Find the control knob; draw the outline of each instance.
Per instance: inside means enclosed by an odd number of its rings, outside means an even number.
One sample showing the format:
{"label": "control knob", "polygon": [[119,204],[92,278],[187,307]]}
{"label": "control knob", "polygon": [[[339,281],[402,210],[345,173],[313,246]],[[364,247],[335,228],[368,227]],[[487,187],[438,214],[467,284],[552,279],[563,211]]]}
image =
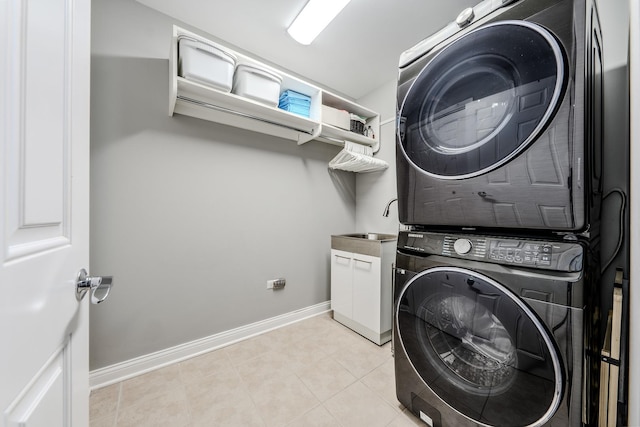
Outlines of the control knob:
{"label": "control knob", "polygon": [[457,254],[461,255],[468,254],[471,250],[473,246],[471,241],[469,239],[463,238],[459,238],[461,239],[457,239],[454,243],[454,249]]}
{"label": "control knob", "polygon": [[466,26],[472,22],[475,16],[474,9],[471,7],[465,9],[460,13],[456,19],[456,24],[461,28],[465,27]]}

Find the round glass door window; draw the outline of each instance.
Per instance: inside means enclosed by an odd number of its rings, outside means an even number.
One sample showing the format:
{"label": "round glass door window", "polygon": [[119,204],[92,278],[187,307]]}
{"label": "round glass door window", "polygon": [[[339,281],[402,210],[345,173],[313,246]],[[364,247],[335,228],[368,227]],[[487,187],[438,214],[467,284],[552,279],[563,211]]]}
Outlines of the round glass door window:
{"label": "round glass door window", "polygon": [[561,48],[552,35],[542,27],[523,21],[504,21],[482,27],[465,35],[438,53],[417,76],[407,93],[400,110],[398,136],[405,154],[411,162],[428,174],[444,179],[461,179],[483,174],[503,164],[518,154],[541,132],[552,116],[562,91],[564,82],[564,61]]}
{"label": "round glass door window", "polygon": [[473,271],[454,267],[440,267],[427,270],[413,277],[404,287],[397,308],[396,317],[401,345],[416,372],[430,389],[455,410],[482,425],[536,426],[544,424],[552,417],[561,402],[564,379],[563,369],[554,344],[547,330],[533,311],[521,300],[505,287],[489,278]]}

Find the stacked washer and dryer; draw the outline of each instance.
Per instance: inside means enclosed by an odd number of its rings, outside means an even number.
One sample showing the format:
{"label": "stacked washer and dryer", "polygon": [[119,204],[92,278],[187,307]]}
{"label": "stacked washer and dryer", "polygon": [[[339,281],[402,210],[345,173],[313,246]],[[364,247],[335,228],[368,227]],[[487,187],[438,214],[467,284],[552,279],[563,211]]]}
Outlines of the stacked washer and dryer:
{"label": "stacked washer and dryer", "polygon": [[401,55],[398,87],[397,174],[400,228],[394,282],[394,347],[397,399],[430,426],[588,426],[596,419],[599,328],[597,303],[599,272],[599,226],[602,185],[602,44],[594,0],[487,0],[462,12],[456,21]]}

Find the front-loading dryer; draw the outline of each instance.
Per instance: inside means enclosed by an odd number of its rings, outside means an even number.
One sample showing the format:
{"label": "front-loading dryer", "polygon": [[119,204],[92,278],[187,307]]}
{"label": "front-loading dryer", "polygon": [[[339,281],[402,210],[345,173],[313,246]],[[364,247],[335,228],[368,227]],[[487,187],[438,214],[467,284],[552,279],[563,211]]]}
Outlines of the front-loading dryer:
{"label": "front-loading dryer", "polygon": [[458,20],[403,54],[401,58],[397,97],[397,185],[400,222],[404,224],[455,228],[468,227],[511,230],[527,229],[576,234],[597,230],[602,182],[601,160],[602,140],[602,59],[601,38],[596,11],[592,0],[524,0],[516,1],[486,0],[462,13]]}
{"label": "front-loading dryer", "polygon": [[596,318],[590,309],[597,272],[596,255],[591,247],[579,242],[553,241],[412,231],[400,231],[398,238],[398,252],[395,272],[393,340],[397,397],[399,401],[431,427],[454,426],[572,426],[589,425],[596,413],[598,364]]}

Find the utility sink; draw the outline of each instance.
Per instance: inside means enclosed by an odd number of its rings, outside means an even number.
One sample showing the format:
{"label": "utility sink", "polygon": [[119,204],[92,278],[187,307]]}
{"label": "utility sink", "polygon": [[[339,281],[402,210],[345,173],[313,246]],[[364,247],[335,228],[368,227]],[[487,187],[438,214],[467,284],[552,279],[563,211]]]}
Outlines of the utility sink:
{"label": "utility sink", "polygon": [[356,233],[350,234],[340,235],[340,237],[344,237],[361,239],[382,241],[385,240],[396,240],[397,236],[389,234],[371,233]]}
{"label": "utility sink", "polygon": [[381,257],[383,252],[382,247],[383,244],[393,244],[394,246],[397,239],[397,235],[389,234],[369,232],[365,233],[356,233],[337,235],[331,235],[331,248],[334,249],[378,257]]}

